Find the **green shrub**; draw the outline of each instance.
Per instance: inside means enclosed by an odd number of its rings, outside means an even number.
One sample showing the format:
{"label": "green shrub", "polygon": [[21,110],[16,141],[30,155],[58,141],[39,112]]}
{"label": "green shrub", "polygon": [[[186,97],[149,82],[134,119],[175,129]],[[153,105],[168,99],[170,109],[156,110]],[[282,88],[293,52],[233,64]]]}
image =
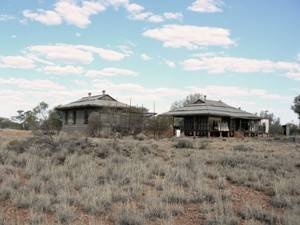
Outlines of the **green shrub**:
{"label": "green shrub", "polygon": [[181,189],[170,188],[164,187],[164,190],[162,194],[162,198],[164,202],[169,203],[173,203],[180,204],[188,202],[188,196],[186,196],[185,192]]}
{"label": "green shrub", "polygon": [[76,218],[75,214],[71,208],[69,206],[65,205],[60,205],[56,210],[56,217],[59,223],[66,224],[70,224]]}
{"label": "green shrub", "polygon": [[147,200],[146,198],[145,204],[144,202],[145,208],[144,213],[145,217],[151,220],[157,219],[157,218],[161,219],[166,218],[168,217],[168,213],[166,209],[166,208],[161,200],[162,199],[156,198],[148,198]]}
{"label": "green shrub", "polygon": [[279,222],[277,217],[276,216],[276,215],[261,208],[257,208],[250,206],[246,206],[245,208],[240,210],[238,213],[238,214],[242,219],[247,220],[254,219],[265,223],[269,225],[274,225],[278,223]]}
{"label": "green shrub", "polygon": [[203,150],[208,148],[209,143],[205,141],[201,142],[198,144],[198,149],[199,149]]}
{"label": "green shrub", "polygon": [[183,214],[184,212],[184,208],[180,205],[176,204],[175,206],[173,203],[171,210],[171,215],[174,216],[178,216]]}
{"label": "green shrub", "polygon": [[150,146],[146,144],[141,144],[143,145],[139,145],[139,150],[144,154],[150,154],[151,152],[151,147]]}
{"label": "green shrub", "polygon": [[147,139],[147,136],[145,134],[141,133],[137,134],[134,138],[137,140],[142,141]]}
{"label": "green shrub", "polygon": [[27,142],[23,140],[13,140],[9,142],[7,146],[7,149],[15,152],[19,154],[25,152],[26,148],[26,146]]}
{"label": "green shrub", "polygon": [[118,225],[142,225],[147,224],[145,221],[145,220],[141,214],[137,211],[129,208],[130,207],[126,207],[126,209],[122,209],[120,213],[119,212],[115,219],[115,224]]}
{"label": "green shrub", "polygon": [[237,145],[234,145],[233,148],[234,151],[249,152],[255,151],[254,150],[252,147],[241,144]]}
{"label": "green shrub", "polygon": [[9,187],[5,186],[2,184],[0,186],[0,201],[4,201],[9,199],[11,194],[11,191]]}
{"label": "green shrub", "polygon": [[180,138],[182,139],[178,139],[177,143],[175,145],[176,148],[194,148],[194,144],[193,141],[187,138]]}

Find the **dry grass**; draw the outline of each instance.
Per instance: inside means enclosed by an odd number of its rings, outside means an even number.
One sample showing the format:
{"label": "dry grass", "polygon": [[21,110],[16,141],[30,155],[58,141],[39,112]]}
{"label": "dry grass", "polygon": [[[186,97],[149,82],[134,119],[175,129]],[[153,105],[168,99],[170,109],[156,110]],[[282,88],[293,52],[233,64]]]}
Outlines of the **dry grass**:
{"label": "dry grass", "polygon": [[142,137],[138,138],[126,137],[122,139],[92,139],[88,140],[61,135],[53,141],[45,137],[6,138],[0,145],[0,224],[116,224],[120,225],[169,224],[212,224],[216,225],[263,224],[294,225],[300,218],[300,171],[299,167],[300,155],[299,143],[281,142],[263,139],[201,139],[165,139],[156,141]]}

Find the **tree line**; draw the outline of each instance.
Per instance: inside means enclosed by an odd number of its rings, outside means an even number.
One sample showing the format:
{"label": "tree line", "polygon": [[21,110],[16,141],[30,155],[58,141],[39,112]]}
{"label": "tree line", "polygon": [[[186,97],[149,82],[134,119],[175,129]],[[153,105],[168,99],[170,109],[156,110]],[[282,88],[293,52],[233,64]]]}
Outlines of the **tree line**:
{"label": "tree line", "polygon": [[[9,128],[29,130],[36,130],[59,131],[62,127],[62,116],[60,112],[54,109],[49,109],[49,105],[45,102],[41,102],[32,109],[27,111],[21,110],[17,110],[17,115],[12,117],[11,120],[0,118],[0,128]],[[147,128],[156,132],[156,135],[160,136],[169,129],[172,125],[172,119],[160,116],[156,116],[151,118],[147,122]],[[280,118],[273,113],[266,110],[260,112],[259,115],[260,117],[269,119],[270,123],[270,127],[269,132],[273,135],[278,134],[282,134],[282,127],[281,123]],[[179,101],[174,102],[171,106],[171,110],[173,110],[184,106],[193,103],[199,99],[204,98],[203,94],[196,93],[189,95],[185,98]],[[298,116],[299,121],[300,119],[300,94],[294,98],[291,108]],[[299,126],[294,124],[290,124],[290,133],[293,134],[299,132]]]}
{"label": "tree line", "polygon": [[17,111],[17,115],[12,117],[12,120],[17,122],[21,127],[21,129],[26,130],[34,130],[55,131],[59,131],[62,127],[62,116],[60,112],[54,109],[50,110],[48,104],[44,102],[41,102],[31,110],[23,111],[25,110],[19,110]]}

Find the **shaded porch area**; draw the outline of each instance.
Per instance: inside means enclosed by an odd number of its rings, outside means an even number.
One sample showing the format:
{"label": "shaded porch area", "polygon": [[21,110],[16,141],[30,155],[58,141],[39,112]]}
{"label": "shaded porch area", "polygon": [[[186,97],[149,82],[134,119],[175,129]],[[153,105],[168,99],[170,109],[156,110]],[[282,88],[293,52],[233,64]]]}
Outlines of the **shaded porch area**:
{"label": "shaded porch area", "polygon": [[234,118],[230,117],[214,116],[206,115],[204,116],[194,115],[192,116],[173,116],[173,129],[175,134],[176,130],[180,129],[181,133],[186,136],[211,137],[224,137],[245,136],[258,136],[259,132],[259,119]]}

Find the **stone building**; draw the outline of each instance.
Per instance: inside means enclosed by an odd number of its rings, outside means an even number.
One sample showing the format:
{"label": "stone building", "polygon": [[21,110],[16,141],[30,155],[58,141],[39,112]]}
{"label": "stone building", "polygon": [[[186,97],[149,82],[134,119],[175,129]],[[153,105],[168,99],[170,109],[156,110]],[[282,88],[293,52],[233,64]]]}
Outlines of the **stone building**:
{"label": "stone building", "polygon": [[131,106],[124,103],[118,101],[114,98],[107,94],[103,91],[101,95],[97,95],[93,96],[89,92],[88,96],[75,101],[65,105],[60,105],[55,108],[62,113],[63,117],[63,131],[70,132],[80,132],[84,133],[87,132],[89,125],[89,119],[92,113],[98,115],[99,120],[97,123],[101,124],[101,133],[104,135],[108,135],[116,132],[125,133],[137,133],[142,131],[144,122],[144,118],[150,115],[144,108],[131,107]]}

